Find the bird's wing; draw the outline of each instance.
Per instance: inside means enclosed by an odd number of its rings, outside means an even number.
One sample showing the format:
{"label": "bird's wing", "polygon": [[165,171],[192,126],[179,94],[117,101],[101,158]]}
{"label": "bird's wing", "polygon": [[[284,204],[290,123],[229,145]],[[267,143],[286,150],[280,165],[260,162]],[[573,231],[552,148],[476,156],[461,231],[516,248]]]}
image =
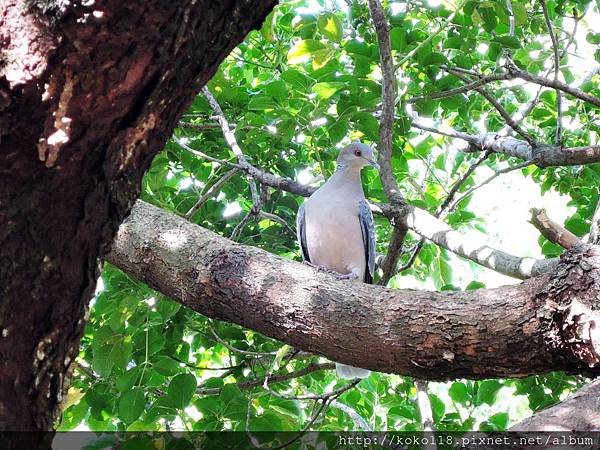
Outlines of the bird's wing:
{"label": "bird's wing", "polygon": [[303,259],[305,261],[310,263],[310,260],[306,238],[305,213],[304,204],[299,207],[296,219],[297,237]]}
{"label": "bird's wing", "polygon": [[372,285],[375,271],[376,249],[376,241],[374,221],[372,213],[367,201],[364,199],[359,202],[359,220],[361,228],[365,253],[366,266],[364,282]]}

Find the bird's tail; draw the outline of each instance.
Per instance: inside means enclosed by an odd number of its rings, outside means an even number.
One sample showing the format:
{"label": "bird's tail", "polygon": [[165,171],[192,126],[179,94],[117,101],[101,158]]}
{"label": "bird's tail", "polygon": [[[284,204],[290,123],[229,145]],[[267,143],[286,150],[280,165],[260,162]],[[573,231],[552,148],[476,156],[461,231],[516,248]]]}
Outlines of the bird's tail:
{"label": "bird's tail", "polygon": [[337,374],[340,378],[347,379],[365,378],[369,376],[370,370],[355,367],[338,363],[336,363],[336,370]]}

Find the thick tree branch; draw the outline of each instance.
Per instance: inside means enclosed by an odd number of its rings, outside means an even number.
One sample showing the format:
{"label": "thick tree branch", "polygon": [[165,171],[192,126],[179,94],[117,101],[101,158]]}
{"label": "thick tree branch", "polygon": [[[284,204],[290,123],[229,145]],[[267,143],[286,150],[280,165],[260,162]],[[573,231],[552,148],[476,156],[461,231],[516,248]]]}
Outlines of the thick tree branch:
{"label": "thick tree branch", "polygon": [[256,248],[239,245],[149,204],[138,201],[131,215],[121,227],[107,260],[129,273],[206,316],[239,324],[290,344],[297,348],[324,355],[333,360],[378,371],[397,373],[427,379],[512,377],[563,369],[572,373],[594,373],[600,370],[592,367],[600,361],[597,351],[596,303],[600,297],[599,257],[597,247],[578,247],[565,253],[559,268],[554,274],[528,280],[518,285],[464,292],[436,292],[388,289],[384,287],[345,282],[301,264],[278,257]]}

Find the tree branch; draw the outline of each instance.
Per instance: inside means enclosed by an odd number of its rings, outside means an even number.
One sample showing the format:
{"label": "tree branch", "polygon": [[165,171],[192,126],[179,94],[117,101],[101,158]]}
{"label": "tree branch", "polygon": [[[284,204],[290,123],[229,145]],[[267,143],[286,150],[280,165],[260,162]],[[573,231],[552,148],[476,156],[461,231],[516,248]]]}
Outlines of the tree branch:
{"label": "tree branch", "polygon": [[[327,370],[331,370],[335,368],[335,363],[311,363],[305,367],[292,372],[276,374],[269,377],[270,383],[276,383],[286,381],[304,376],[317,371]],[[257,388],[263,386],[265,379],[265,377],[255,380],[243,381],[236,383],[236,386],[242,390]],[[197,388],[196,393],[200,395],[220,395],[222,388]]]}
{"label": "tree branch", "polygon": [[191,208],[187,212],[184,217],[189,220],[202,205],[215,194],[232,178],[239,172],[239,168],[233,168],[227,172],[205,192]]}
{"label": "tree branch", "polygon": [[600,162],[600,145],[594,145],[571,148],[563,148],[553,145],[541,144],[534,146],[525,141],[508,136],[502,136],[496,133],[487,133],[475,135],[450,129],[439,129],[417,122],[413,122],[412,126],[417,129],[463,140],[471,144],[471,148],[464,151],[491,151],[504,154],[528,161],[540,167],[584,165]]}
{"label": "tree branch", "polygon": [[464,234],[451,228],[449,225],[425,211],[412,207],[406,216],[406,225],[417,233],[444,248],[486,267],[508,276],[521,279],[537,276],[551,270],[556,263],[556,260],[542,260],[526,257],[517,257],[491,247],[476,233],[472,232]]}
{"label": "tree branch", "polygon": [[599,253],[596,247],[582,246],[566,251],[556,275],[534,278],[518,285],[464,292],[436,292],[388,289],[383,287],[337,280],[335,276],[270,254],[260,249],[237,244],[152,205],[138,201],[129,217],[120,228],[107,260],[165,294],[206,316],[242,325],[306,351],[324,355],[332,360],[383,372],[391,372],[427,379],[510,377],[560,370],[576,373],[598,373],[600,360],[595,345],[599,340],[600,326],[596,326],[596,304],[600,298]]}
{"label": "tree branch", "polygon": [[[368,2],[377,36],[380,55],[380,64],[382,72],[382,108],[379,131],[379,153],[378,160],[380,167],[380,177],[387,197],[392,205],[401,205],[406,203],[401,194],[393,172],[391,161],[393,149],[393,128],[396,92],[396,82],[392,57],[390,39],[387,21],[384,14],[383,9],[379,0],[369,0]],[[379,283],[385,286],[396,272],[398,262],[407,231],[405,227],[398,224],[396,220],[392,220],[393,229],[391,238],[388,247],[388,251],[382,265],[383,275]]]}
{"label": "tree branch", "polygon": [[[554,81],[558,82],[560,67],[560,51],[558,41],[549,16],[547,5],[545,0],[540,0],[547,28],[552,42],[554,58]],[[555,144],[560,146],[562,141],[561,135],[562,133],[562,93],[556,88],[556,96],[557,118]]]}
{"label": "tree branch", "polygon": [[594,105],[600,108],[600,98],[590,94],[557,80],[550,80],[546,78],[526,72],[513,65],[508,67],[508,71],[516,78],[520,78],[526,81],[543,86],[559,90],[572,96],[579,99]]}
{"label": "tree branch", "polygon": [[581,243],[579,238],[561,225],[551,220],[547,215],[545,209],[540,209],[532,208],[530,211],[532,215],[530,222],[536,227],[545,238],[552,242],[561,246],[566,249],[570,248]]}

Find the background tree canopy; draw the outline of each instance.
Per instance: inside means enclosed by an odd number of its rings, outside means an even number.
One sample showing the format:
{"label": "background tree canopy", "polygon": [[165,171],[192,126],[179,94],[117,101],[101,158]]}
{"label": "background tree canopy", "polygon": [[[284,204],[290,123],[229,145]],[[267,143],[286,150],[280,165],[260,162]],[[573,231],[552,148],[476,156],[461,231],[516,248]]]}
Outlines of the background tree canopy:
{"label": "background tree canopy", "polygon": [[[523,256],[552,258],[564,250],[540,234],[513,214],[511,190],[518,189],[521,200],[548,207],[548,214],[579,238],[588,233],[598,198],[600,165],[550,164],[533,151],[528,159],[515,152],[493,152],[476,141],[487,132],[559,149],[595,146],[600,107],[577,95],[519,76],[519,71],[562,83],[597,98],[600,35],[593,26],[600,16],[598,2],[549,0],[423,1],[383,1],[389,32],[397,95],[394,99],[392,171],[405,201],[443,219],[455,229],[487,233],[490,241],[509,242],[504,250]],[[382,77],[380,46],[369,4],[361,1],[282,1],[262,25],[234,50],[180,121],[172,139],[155,159],[143,182],[143,199],[224,236],[299,261],[293,221],[302,197],[248,177],[219,123],[219,114],[208,100],[215,96],[249,165],[315,187],[334,172],[337,149],[356,138],[375,147],[379,141],[382,110]],[[335,374],[330,362],[238,326],[207,319],[154,291],[106,263],[94,300],[72,383],[58,429],[127,430],[304,430],[422,430],[425,411],[419,411],[414,378],[376,373],[349,389]],[[541,409],[558,402],[583,384],[586,379],[557,372],[527,378],[437,382],[427,386],[434,425],[437,430],[503,430]],[[390,274],[389,287],[469,290],[513,282],[408,231],[399,254],[399,270]],[[376,171],[363,171],[365,194],[374,204],[386,201],[386,192]],[[387,255],[394,228],[388,217],[376,213],[378,252]],[[262,385],[267,374],[271,379],[268,390]]]}

